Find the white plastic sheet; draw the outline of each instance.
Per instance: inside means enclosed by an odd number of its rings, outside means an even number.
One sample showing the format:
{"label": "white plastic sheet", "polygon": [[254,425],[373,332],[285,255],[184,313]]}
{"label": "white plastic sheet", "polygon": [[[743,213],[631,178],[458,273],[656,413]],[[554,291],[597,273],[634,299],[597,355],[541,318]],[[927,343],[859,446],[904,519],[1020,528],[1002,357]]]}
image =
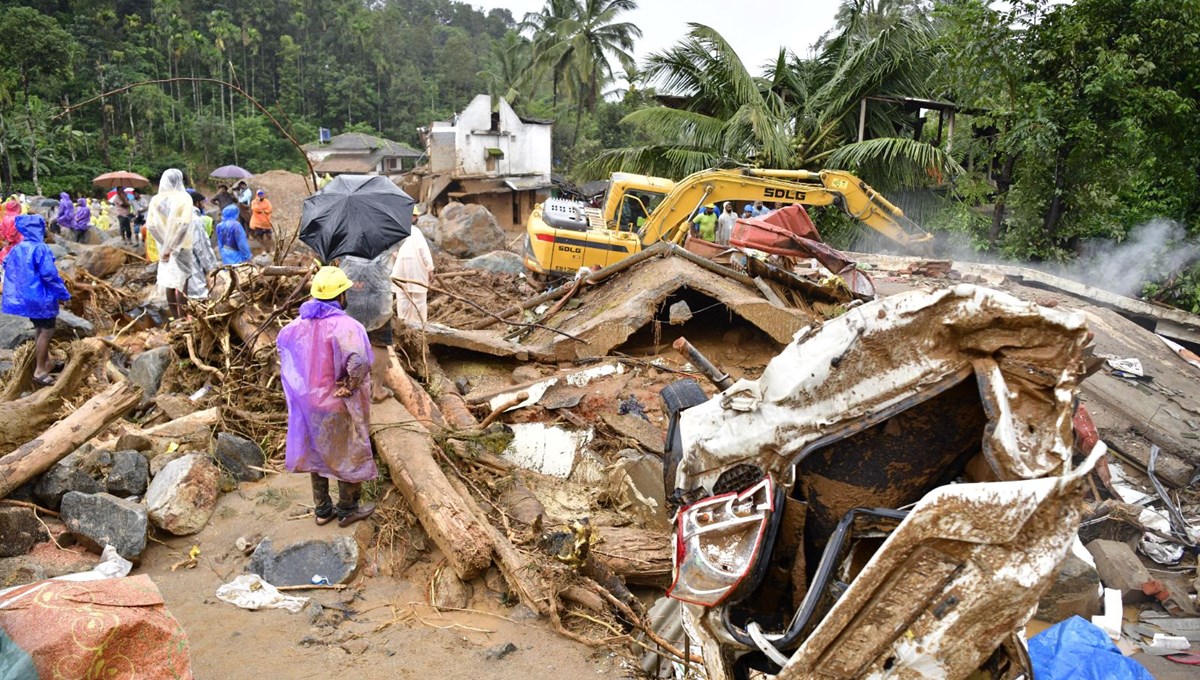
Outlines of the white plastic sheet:
{"label": "white plastic sheet", "polygon": [[218,599],[248,610],[269,609],[285,609],[293,613],[299,612],[305,605],[309,598],[290,596],[283,594],[256,574],[242,574],[232,581],[219,587],[216,592]]}

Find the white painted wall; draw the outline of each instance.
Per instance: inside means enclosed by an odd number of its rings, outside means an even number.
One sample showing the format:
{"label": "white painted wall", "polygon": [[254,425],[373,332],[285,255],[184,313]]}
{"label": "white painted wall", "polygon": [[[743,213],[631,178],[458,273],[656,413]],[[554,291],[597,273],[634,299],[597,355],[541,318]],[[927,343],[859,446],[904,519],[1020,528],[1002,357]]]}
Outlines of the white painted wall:
{"label": "white painted wall", "polygon": [[[524,124],[506,101],[499,100],[500,121],[499,132],[491,131],[491,98],[484,93],[476,96],[458,116],[455,122],[434,122],[427,140],[431,170],[435,172],[452,172],[461,176],[537,176],[549,182],[551,167],[551,124]],[[488,148],[498,148],[504,151],[504,157],[496,160],[493,166],[488,168]],[[453,134],[453,148],[449,146],[451,130]]]}

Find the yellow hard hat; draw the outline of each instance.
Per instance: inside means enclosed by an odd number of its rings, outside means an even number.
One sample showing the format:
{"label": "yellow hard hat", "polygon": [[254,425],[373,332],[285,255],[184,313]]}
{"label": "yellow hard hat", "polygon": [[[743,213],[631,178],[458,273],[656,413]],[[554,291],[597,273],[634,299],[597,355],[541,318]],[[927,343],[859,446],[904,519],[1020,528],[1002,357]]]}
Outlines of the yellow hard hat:
{"label": "yellow hard hat", "polygon": [[704,207],[708,209],[715,209],[715,205],[712,203],[708,203],[710,204],[705,204]]}
{"label": "yellow hard hat", "polygon": [[312,281],[311,294],[314,298],[322,300],[332,300],[353,286],[353,282],[349,278],[344,271],[337,267],[331,266],[323,266],[317,272]]}

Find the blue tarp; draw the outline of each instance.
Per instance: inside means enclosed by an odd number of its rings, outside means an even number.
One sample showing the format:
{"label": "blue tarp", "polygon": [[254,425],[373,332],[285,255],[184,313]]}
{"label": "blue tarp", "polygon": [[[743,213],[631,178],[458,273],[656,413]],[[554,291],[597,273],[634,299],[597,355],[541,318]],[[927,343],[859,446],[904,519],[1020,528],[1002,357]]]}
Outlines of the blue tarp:
{"label": "blue tarp", "polygon": [[1074,616],[1049,628],[1035,636],[1029,642],[1029,652],[1036,680],[1154,680],[1153,676],[1136,661],[1123,655],[1103,630],[1080,617]]}

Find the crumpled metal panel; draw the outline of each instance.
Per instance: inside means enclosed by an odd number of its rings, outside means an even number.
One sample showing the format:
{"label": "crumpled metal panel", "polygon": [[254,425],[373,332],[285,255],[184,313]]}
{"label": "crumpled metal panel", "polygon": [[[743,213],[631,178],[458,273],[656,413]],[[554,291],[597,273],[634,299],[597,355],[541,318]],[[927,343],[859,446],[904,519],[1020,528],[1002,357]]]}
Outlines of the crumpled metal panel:
{"label": "crumpled metal panel", "polygon": [[[881,422],[974,376],[986,419],[980,434],[982,452],[996,481],[940,486],[926,495],[863,568],[847,590],[797,649],[779,678],[963,678],[980,666],[1031,614],[1076,531],[1081,482],[1105,447],[1099,445],[1079,469],[1071,470],[1072,397],[1083,370],[1081,356],[1088,337],[1083,315],[1043,308],[998,291],[966,284],[936,291],[915,291],[862,305],[816,330],[804,329],[767,367],[759,381],[740,381],[711,400],[682,413],[683,456],[674,481],[680,490],[709,490],[722,471],[741,463],[757,464],[778,479],[787,479],[790,466],[808,453]],[[710,678],[726,678],[736,644],[721,626],[720,610],[684,605],[685,627],[701,647]]]}

